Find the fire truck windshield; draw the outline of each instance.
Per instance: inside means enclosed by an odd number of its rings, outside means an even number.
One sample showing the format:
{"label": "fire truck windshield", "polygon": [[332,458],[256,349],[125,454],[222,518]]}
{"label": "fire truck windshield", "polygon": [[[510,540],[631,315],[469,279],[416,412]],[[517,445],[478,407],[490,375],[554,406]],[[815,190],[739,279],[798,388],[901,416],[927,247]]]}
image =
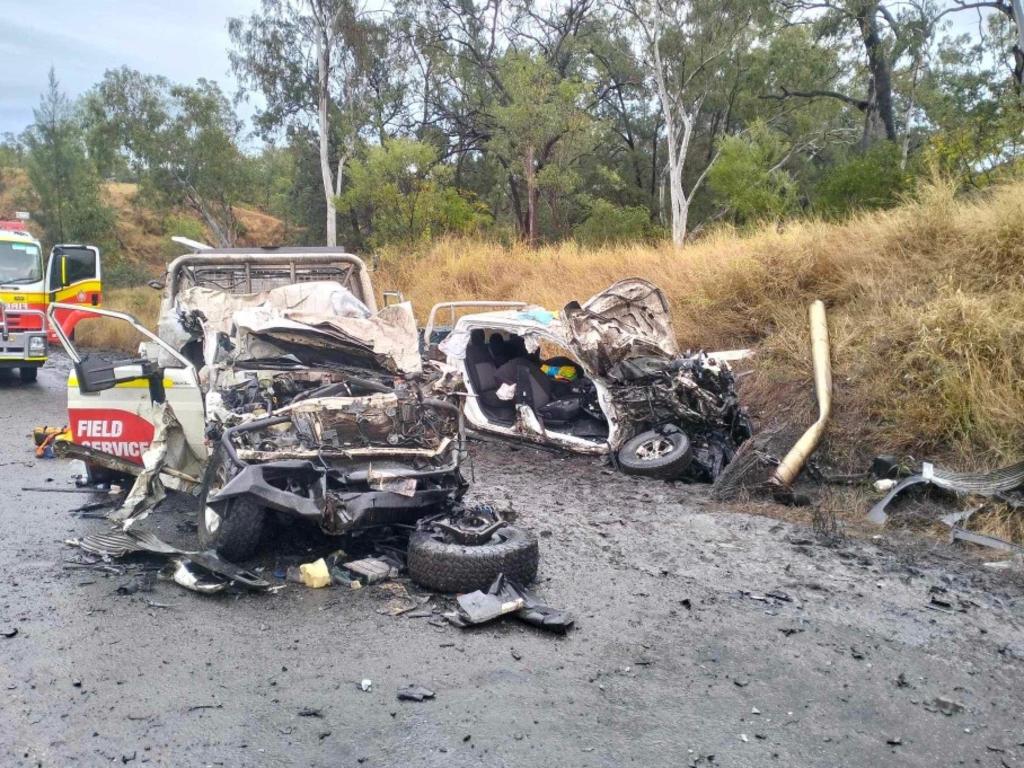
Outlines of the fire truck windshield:
{"label": "fire truck windshield", "polygon": [[8,242],[0,241],[0,283],[7,284],[25,284],[37,282],[42,279],[42,266],[39,247],[31,243]]}

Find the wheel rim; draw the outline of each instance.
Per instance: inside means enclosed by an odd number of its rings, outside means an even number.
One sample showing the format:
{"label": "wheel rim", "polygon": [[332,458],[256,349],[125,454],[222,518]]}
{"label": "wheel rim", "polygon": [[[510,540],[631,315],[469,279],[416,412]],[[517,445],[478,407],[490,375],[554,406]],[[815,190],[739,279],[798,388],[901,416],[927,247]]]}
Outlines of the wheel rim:
{"label": "wheel rim", "polygon": [[652,461],[660,459],[670,454],[674,449],[674,445],[668,438],[661,436],[657,436],[644,441],[637,446],[635,450],[636,458],[641,461]]}

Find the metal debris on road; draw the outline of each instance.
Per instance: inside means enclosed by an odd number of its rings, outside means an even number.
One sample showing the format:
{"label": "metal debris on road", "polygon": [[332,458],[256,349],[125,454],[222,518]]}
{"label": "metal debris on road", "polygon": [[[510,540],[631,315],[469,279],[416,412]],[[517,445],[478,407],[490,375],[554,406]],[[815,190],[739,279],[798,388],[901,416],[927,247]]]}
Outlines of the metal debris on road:
{"label": "metal debris on road", "polygon": [[397,693],[398,700],[420,702],[427,699],[434,699],[435,693],[431,690],[418,685],[409,685],[409,686],[399,689]]}
{"label": "metal debris on road", "polygon": [[868,519],[877,524],[883,524],[889,518],[886,509],[895,497],[911,486],[922,484],[929,484],[945,490],[964,495],[978,495],[997,498],[1008,492],[1024,487],[1024,461],[1001,469],[986,473],[959,473],[936,467],[930,462],[923,462],[920,473],[905,478],[895,485],[884,498],[874,505],[868,514]]}
{"label": "metal debris on road", "polygon": [[500,574],[486,593],[479,591],[458,596],[458,611],[445,614],[450,623],[462,627],[489,622],[503,615],[512,615],[525,622],[550,631],[564,634],[574,623],[574,617],[566,611],[553,608],[542,603],[530,592]]}
{"label": "metal debris on road", "polygon": [[254,573],[224,560],[212,552],[196,552],[181,550],[166,543],[150,532],[130,528],[126,530],[117,529],[87,535],[79,539],[67,539],[65,543],[101,557],[121,558],[134,553],[145,553],[166,557],[169,563],[162,574],[181,586],[200,593],[209,594],[222,591],[232,585],[242,586],[254,591],[270,590],[272,585]]}

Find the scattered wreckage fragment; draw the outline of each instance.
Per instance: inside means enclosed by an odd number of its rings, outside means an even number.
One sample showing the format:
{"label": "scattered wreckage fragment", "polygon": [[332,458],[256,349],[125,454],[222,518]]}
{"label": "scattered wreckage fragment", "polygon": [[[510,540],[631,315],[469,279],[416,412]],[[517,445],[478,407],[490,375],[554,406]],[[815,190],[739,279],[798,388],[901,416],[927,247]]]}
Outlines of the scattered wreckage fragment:
{"label": "scattered wreckage fragment", "polygon": [[445,615],[449,622],[462,628],[489,622],[505,615],[512,615],[524,622],[551,632],[565,634],[574,624],[576,619],[568,612],[545,605],[520,584],[500,573],[486,591],[480,590],[458,596],[457,610]]}
{"label": "scattered wreckage fragment", "polygon": [[[423,336],[428,357],[440,352],[462,375],[468,397],[464,409],[469,427],[507,439],[524,440],[584,454],[610,454],[625,472],[672,479],[713,480],[752,432],[749,420],[739,402],[730,365],[723,357],[705,354],[680,355],[663,292],[645,280],[633,278],[620,281],[583,303],[571,302],[557,315],[540,308],[527,306],[465,315],[457,320],[451,333],[437,346],[429,327]],[[459,302],[447,302],[443,307],[458,308]]]}
{"label": "scattered wreckage fragment", "polygon": [[164,542],[150,532],[130,528],[126,530],[118,529],[91,534],[79,539],[70,539],[65,542],[88,553],[106,558],[118,558],[137,553],[146,553],[167,558],[166,576],[180,585],[194,591],[206,594],[221,592],[234,584],[255,591],[268,591],[273,586],[251,571],[239,567],[222,559],[212,552],[197,552],[182,550]]}
{"label": "scattered wreckage fragment", "polygon": [[[942,469],[929,462],[923,462],[920,472],[901,479],[868,511],[867,519],[880,526],[889,519],[887,509],[895,498],[912,486],[929,485],[963,496],[975,495],[996,499],[1017,507],[1024,506],[1024,499],[1020,496],[1024,487],[1024,461],[988,473],[961,473]],[[1024,547],[997,537],[968,530],[965,525],[977,509],[942,516],[939,520],[949,527],[951,541],[959,540],[1009,552],[1024,556]]]}
{"label": "scattered wreckage fragment", "polygon": [[1008,493],[1024,487],[1024,461],[987,473],[962,473],[949,471],[936,467],[931,462],[924,462],[920,472],[900,480],[868,513],[868,519],[877,524],[884,524],[888,517],[886,510],[890,503],[908,487],[923,484],[930,484],[947,491],[965,495],[977,495],[989,497],[1001,497]]}

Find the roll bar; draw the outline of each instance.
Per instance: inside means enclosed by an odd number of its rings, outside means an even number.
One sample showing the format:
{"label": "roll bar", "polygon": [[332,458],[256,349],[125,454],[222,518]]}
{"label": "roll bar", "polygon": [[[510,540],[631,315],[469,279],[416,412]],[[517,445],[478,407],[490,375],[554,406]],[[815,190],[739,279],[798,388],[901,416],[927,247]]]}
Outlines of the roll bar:
{"label": "roll bar", "polygon": [[290,265],[294,278],[295,265],[328,265],[349,264],[355,269],[360,290],[363,295],[359,297],[372,313],[377,312],[376,299],[366,265],[361,258],[346,252],[329,248],[287,248],[279,253],[249,249],[220,249],[182,255],[173,260],[168,267],[166,288],[172,298],[177,294],[182,270],[190,266],[237,266]]}

